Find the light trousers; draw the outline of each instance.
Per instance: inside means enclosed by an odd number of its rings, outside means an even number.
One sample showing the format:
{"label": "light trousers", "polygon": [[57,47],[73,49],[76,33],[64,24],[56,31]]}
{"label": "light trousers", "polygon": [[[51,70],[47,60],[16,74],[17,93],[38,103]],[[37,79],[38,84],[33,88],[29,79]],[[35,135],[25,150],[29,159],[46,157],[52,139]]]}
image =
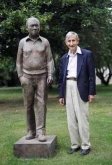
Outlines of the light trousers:
{"label": "light trousers", "polygon": [[71,148],[76,148],[80,146],[81,146],[82,149],[86,149],[90,148],[89,133],[89,104],[88,102],[84,102],[80,97],[79,92],[77,86],[77,82],[72,80],[67,80],[66,85],[66,106],[67,116],[68,128],[70,136],[71,142]]}

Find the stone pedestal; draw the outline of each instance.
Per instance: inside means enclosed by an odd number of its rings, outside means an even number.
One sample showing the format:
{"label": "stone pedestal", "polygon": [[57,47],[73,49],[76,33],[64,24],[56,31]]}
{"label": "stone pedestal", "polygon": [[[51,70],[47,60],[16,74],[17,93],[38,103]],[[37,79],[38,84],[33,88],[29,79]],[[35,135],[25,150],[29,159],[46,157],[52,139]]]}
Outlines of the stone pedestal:
{"label": "stone pedestal", "polygon": [[55,135],[51,135],[47,136],[47,141],[45,142],[39,142],[37,138],[29,140],[26,140],[25,137],[23,137],[15,143],[14,142],[13,151],[15,156],[23,158],[46,158],[51,157],[53,156],[56,149],[57,141],[57,136]]}

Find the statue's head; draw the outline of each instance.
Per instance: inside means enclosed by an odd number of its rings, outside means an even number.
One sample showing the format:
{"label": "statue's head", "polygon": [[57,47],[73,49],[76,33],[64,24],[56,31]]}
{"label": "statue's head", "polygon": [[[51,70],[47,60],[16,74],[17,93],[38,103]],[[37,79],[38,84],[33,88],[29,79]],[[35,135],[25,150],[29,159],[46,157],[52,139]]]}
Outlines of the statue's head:
{"label": "statue's head", "polygon": [[26,22],[26,26],[30,36],[38,36],[40,31],[40,22],[37,18],[33,17],[29,17],[31,18],[28,18]]}

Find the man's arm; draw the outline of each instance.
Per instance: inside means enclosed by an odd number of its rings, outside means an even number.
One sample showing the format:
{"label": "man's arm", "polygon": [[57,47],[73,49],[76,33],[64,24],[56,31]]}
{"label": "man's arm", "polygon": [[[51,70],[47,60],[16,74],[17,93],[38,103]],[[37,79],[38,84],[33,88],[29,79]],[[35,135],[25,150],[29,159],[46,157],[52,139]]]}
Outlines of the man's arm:
{"label": "man's arm", "polygon": [[92,102],[94,100],[94,96],[96,93],[96,82],[95,67],[94,60],[92,52],[91,51],[89,56],[88,54],[88,66],[89,80],[89,97],[88,95],[89,102]]}
{"label": "man's arm", "polygon": [[59,65],[59,79],[58,83],[59,95],[59,101],[60,105],[65,105],[65,103],[64,92],[65,92],[63,88],[63,82],[64,70],[63,65],[63,61],[61,58]]}

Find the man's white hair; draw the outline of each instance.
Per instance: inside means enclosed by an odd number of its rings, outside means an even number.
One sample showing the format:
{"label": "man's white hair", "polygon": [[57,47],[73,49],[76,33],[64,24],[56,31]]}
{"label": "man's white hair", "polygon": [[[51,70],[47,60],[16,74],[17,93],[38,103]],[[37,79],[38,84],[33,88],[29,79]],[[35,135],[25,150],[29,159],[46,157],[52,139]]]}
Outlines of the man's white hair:
{"label": "man's white hair", "polygon": [[71,31],[67,33],[65,39],[65,40],[72,35],[75,35],[76,39],[80,40],[79,39],[79,37],[77,33],[72,31]]}

